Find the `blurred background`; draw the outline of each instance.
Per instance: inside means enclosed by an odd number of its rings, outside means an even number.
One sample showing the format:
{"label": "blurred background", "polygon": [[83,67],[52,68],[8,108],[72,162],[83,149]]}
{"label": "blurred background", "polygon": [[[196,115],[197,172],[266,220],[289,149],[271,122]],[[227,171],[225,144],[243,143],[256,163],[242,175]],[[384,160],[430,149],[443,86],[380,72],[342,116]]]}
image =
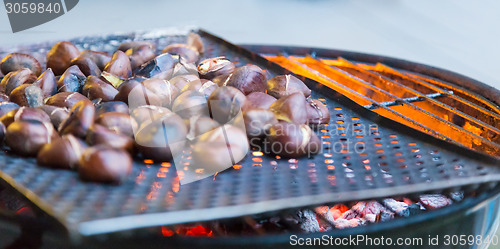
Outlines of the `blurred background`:
{"label": "blurred background", "polygon": [[473,1],[469,0],[377,0],[270,0],[236,1],[216,0],[206,1],[134,1],[130,0],[108,1],[82,0],[75,8],[61,17],[50,22],[28,30],[13,34],[10,28],[6,12],[2,9],[0,13],[0,47],[51,40],[67,39],[79,36],[154,29],[165,27],[195,25],[237,44],[279,44],[342,49],[390,56],[427,64],[454,71],[479,80],[500,89],[500,47],[500,1],[494,0]]}

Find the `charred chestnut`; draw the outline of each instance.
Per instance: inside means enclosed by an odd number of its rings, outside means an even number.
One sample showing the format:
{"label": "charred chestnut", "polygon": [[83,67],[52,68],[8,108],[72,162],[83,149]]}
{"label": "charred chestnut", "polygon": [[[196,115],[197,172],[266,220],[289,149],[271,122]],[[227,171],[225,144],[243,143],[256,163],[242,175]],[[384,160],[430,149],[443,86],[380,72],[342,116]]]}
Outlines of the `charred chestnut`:
{"label": "charred chestnut", "polygon": [[37,107],[42,105],[44,104],[43,99],[43,93],[41,89],[37,86],[29,84],[24,84],[14,89],[9,96],[10,101],[15,103],[21,106]]}
{"label": "charred chestnut", "polygon": [[293,122],[298,124],[302,124],[306,123],[307,119],[306,104],[306,99],[302,93],[296,92],[296,93],[283,97],[279,99],[271,105],[269,109],[275,113],[277,119],[282,120],[289,122]]}
{"label": "charred chestnut", "polygon": [[37,158],[37,163],[42,166],[59,169],[76,169],[83,151],[88,147],[82,139],[77,138],[72,135],[63,135],[60,139],[56,139],[50,143],[46,144],[42,147],[38,153]]}
{"label": "charred chestnut", "polygon": [[243,94],[247,95],[253,92],[266,92],[266,76],[263,70],[257,66],[253,65],[248,65],[236,69],[229,77],[226,81],[224,85],[234,87],[241,91]]}
{"label": "charred chestnut", "polygon": [[77,137],[84,138],[89,128],[93,125],[94,121],[95,109],[93,105],[88,101],[82,101],[84,100],[78,102],[71,108],[70,112],[69,117],[62,122],[58,128],[60,134],[62,135],[71,134]]}
{"label": "charred chestnut", "polygon": [[287,157],[300,157],[319,153],[321,149],[321,142],[317,135],[312,131],[310,127],[304,124],[298,124],[286,122],[279,122],[279,123],[271,126],[269,130],[269,134],[266,139],[265,148],[266,153],[276,154],[277,155]]}
{"label": "charred chestnut", "polygon": [[99,79],[98,77],[92,75],[87,78],[85,85],[83,86],[82,93],[86,97],[91,100],[97,99],[101,98],[100,99],[105,102],[108,101],[112,101],[118,93],[118,91],[112,86]]}
{"label": "charred chestnut", "polygon": [[36,156],[38,152],[42,147],[44,145],[50,143],[53,139],[57,138],[57,134],[53,128],[52,124],[38,121],[34,120],[28,120],[24,121],[18,121],[14,122],[7,128],[6,137],[6,144],[16,153],[23,156]]}
{"label": "charred chestnut", "polygon": [[133,162],[131,157],[125,150],[117,149],[104,145],[98,145],[96,146],[90,147],[84,150],[80,159],[78,168],[78,172],[80,179],[87,181],[110,183],[113,183],[117,184],[123,182],[131,172]]}
{"label": "charred chestnut", "polygon": [[309,97],[312,91],[299,79],[292,75],[280,75],[270,79],[267,83],[267,93],[272,96],[279,99],[280,98],[298,92],[302,93],[305,97]]}
{"label": "charred chestnut", "polygon": [[47,54],[47,68],[51,68],[56,75],[60,75],[64,73],[66,69],[70,66],[71,62],[74,58],[78,57],[80,53],[78,49],[70,42],[66,41],[62,41],[55,44]]}
{"label": "charred chestnut", "polygon": [[125,79],[129,78],[132,74],[132,70],[129,58],[128,57],[124,52],[120,51],[116,51],[113,55],[111,60],[107,63],[105,68],[103,70],[115,76],[120,78]]}
{"label": "charred chestnut", "polygon": [[59,79],[57,83],[57,91],[60,92],[81,92],[83,86],[86,80],[86,76],[82,73],[78,66],[74,65],[68,68]]}
{"label": "charred chestnut", "polygon": [[306,110],[307,114],[307,123],[313,125],[315,125],[328,124],[330,120],[330,113],[327,107],[320,101],[316,99],[309,99],[308,98],[306,107],[307,106]]}
{"label": "charred chestnut", "polygon": [[0,69],[4,75],[6,75],[11,72],[20,70],[24,68],[30,69],[37,77],[42,73],[42,68],[39,62],[32,56],[27,54],[19,53],[11,53],[2,59],[0,63]]}
{"label": "charred chestnut", "polygon": [[211,80],[217,77],[230,75],[230,74],[234,72],[235,68],[236,68],[233,63],[226,58],[224,57],[215,57],[217,58],[212,58],[204,60],[199,64],[197,68],[201,78],[207,79]]}

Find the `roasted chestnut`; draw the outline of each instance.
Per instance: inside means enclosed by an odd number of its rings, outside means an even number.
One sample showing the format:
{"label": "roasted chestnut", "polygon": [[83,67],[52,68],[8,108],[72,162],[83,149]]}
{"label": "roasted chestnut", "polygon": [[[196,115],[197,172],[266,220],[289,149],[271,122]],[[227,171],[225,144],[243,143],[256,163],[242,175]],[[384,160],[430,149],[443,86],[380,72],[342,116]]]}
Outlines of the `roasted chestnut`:
{"label": "roasted chestnut", "polygon": [[117,50],[124,52],[128,51],[130,49],[135,48],[141,46],[147,46],[153,49],[154,51],[155,47],[155,44],[149,41],[129,41],[131,42],[126,42],[122,43],[118,46]]}
{"label": "roasted chestnut", "polygon": [[192,158],[192,162],[189,166],[193,171],[200,168],[204,170],[204,173],[214,173],[222,171],[241,161],[247,154],[249,150],[249,146],[247,137],[244,131],[232,125],[227,124],[205,133],[199,137],[198,141],[193,145]]}
{"label": "roasted chestnut", "polygon": [[86,77],[81,71],[77,65],[73,65],[68,68],[59,79],[57,83],[57,91],[60,92],[81,92],[82,88],[85,83],[86,79]]}
{"label": "roasted chestnut", "polygon": [[43,145],[43,146],[38,153],[37,158],[37,163],[42,166],[59,169],[76,169],[83,151],[88,147],[83,140],[77,138],[72,135],[68,134],[47,144]]}
{"label": "roasted chestnut", "polygon": [[157,162],[164,162],[172,160],[173,157],[180,154],[183,150],[185,145],[187,132],[186,127],[182,119],[174,113],[169,114],[153,120],[142,126],[137,133],[135,137],[137,147],[145,159],[151,159]]}
{"label": "roasted chestnut", "polygon": [[201,38],[197,33],[191,32],[190,32],[187,37],[186,45],[196,48],[199,53],[199,54],[203,54],[205,50],[203,42]]}
{"label": "roasted chestnut", "polygon": [[187,121],[188,125],[188,131],[187,138],[191,141],[193,141],[203,134],[220,126],[220,124],[216,121],[208,117],[200,116],[194,116],[196,117],[192,117]]}
{"label": "roasted chestnut", "polygon": [[58,137],[52,125],[53,124],[38,121],[34,120],[26,120],[24,121],[18,121],[14,122],[7,128],[6,137],[5,137],[7,146],[8,146],[16,153],[23,156],[36,156],[38,152],[42,147],[44,145],[50,143],[54,139]]}
{"label": "roasted chestnut", "polygon": [[79,56],[77,57],[71,61],[70,65],[76,65],[81,71],[87,77],[91,75],[96,76],[100,76],[102,72],[101,71],[97,64],[91,59],[92,58]]}
{"label": "roasted chestnut", "polygon": [[144,105],[138,107],[132,110],[131,117],[135,120],[139,127],[158,118],[169,115],[173,112],[168,109],[168,108],[150,105]]}
{"label": "roasted chestnut", "polygon": [[118,101],[111,101],[107,102],[103,102],[96,105],[95,104],[96,110],[96,117],[100,115],[101,114],[109,112],[114,112],[129,113],[129,107],[124,102]]}
{"label": "roasted chestnut", "polygon": [[62,92],[54,95],[50,97],[45,100],[45,104],[60,107],[65,107],[71,109],[77,102],[81,101],[85,101],[89,103],[90,104],[92,104],[92,102],[84,96],[81,94],[77,92]]}
{"label": "roasted chestnut", "polygon": [[172,106],[173,102],[177,97],[179,94],[179,90],[168,81],[159,79],[149,79],[142,82],[142,83],[146,88],[147,89],[153,93],[161,99],[161,106],[169,108]]}
{"label": "roasted chestnut", "polygon": [[190,82],[183,87],[180,92],[182,93],[186,91],[193,90],[195,90],[201,93],[202,93],[208,98],[219,86],[213,82],[205,79],[201,79],[203,80],[195,80]]}
{"label": "roasted chestnut", "polygon": [[328,124],[330,120],[330,113],[327,107],[320,101],[316,99],[309,99],[308,98],[306,107],[307,117],[307,122],[308,124],[315,125]]}
{"label": "roasted chestnut", "polygon": [[51,120],[49,116],[42,110],[37,108],[31,107],[24,107],[24,106],[14,110],[4,115],[0,118],[0,121],[7,127],[12,123],[16,121],[19,121],[34,120],[42,122],[51,123]]}
{"label": "roasted chestnut", "polygon": [[288,95],[279,99],[271,105],[269,109],[275,113],[277,119],[298,124],[302,124],[306,123],[307,119],[306,104],[306,99],[302,93],[297,92],[293,94]]}
{"label": "roasted chestnut", "polygon": [[291,123],[282,121],[271,126],[269,130],[269,133],[264,144],[264,152],[285,157],[297,158],[296,157],[308,156],[319,153],[321,149],[321,142],[317,135],[314,133],[308,125]]}
{"label": "roasted chestnut", "polygon": [[121,101],[128,104],[130,110],[143,105],[154,105],[161,106],[162,102],[161,98],[152,92],[139,82],[135,80],[127,80],[117,88],[118,92],[114,99],[116,101]]}
{"label": "roasted chestnut", "polygon": [[89,145],[93,145],[104,144],[108,146],[113,148],[122,149],[128,152],[133,156],[134,150],[134,141],[131,137],[118,133],[103,126],[98,124],[94,124],[89,130],[86,137],[86,141]]}
{"label": "roasted chestnut", "polygon": [[170,79],[169,82],[179,89],[180,90],[181,90],[190,82],[195,81],[199,81],[200,79],[195,75],[180,75]]}
{"label": "roasted chestnut", "polygon": [[8,102],[9,100],[8,94],[7,96],[5,93],[1,93],[0,91],[0,103],[3,102]]}
{"label": "roasted chestnut", "polygon": [[118,93],[118,91],[112,86],[99,79],[98,77],[92,75],[87,78],[85,85],[83,86],[82,93],[86,97],[91,100],[97,99],[101,98],[100,99],[105,102],[108,101],[112,101]]}
{"label": "roasted chestnut", "polygon": [[17,104],[12,102],[1,102],[0,105],[0,117],[1,117],[13,110],[16,110],[20,108],[21,107]]}
{"label": "roasted chestnut", "polygon": [[176,113],[184,119],[188,119],[195,116],[209,116],[209,111],[205,95],[197,91],[191,90],[192,91],[187,91],[181,94],[177,97],[173,103],[172,107],[172,111]]}
{"label": "roasted chestnut", "polygon": [[273,97],[265,93],[261,92],[253,92],[246,96],[247,98],[247,106],[244,107],[246,108],[267,109],[277,100]]}
{"label": "roasted chestnut", "polygon": [[132,170],[132,164],[133,162],[131,156],[126,151],[110,147],[106,145],[98,145],[96,146],[90,147],[84,150],[80,159],[78,167],[78,172],[80,179],[87,181],[110,183],[114,183],[117,184],[123,182]]}
{"label": "roasted chestnut", "polygon": [[241,112],[241,108],[246,105],[246,96],[236,88],[227,86],[222,87],[218,88],[212,93],[208,99],[208,104],[210,112],[210,116],[215,120],[222,124],[224,124],[228,122],[237,116]]}
{"label": "roasted chestnut", "polygon": [[67,108],[48,105],[45,105],[38,107],[42,110],[49,116],[50,120],[50,121],[54,126],[55,127],[59,127],[59,126],[65,119],[69,117],[69,111]]}
{"label": "roasted chestnut", "polygon": [[137,124],[135,120],[128,114],[117,112],[110,112],[101,114],[96,118],[95,123],[103,126],[117,133],[125,135],[133,138],[134,133],[137,129]]}
{"label": "roasted chestnut", "polygon": [[43,93],[41,89],[37,86],[29,84],[24,84],[14,89],[9,96],[10,101],[15,103],[21,106],[37,107],[42,105],[44,104],[43,99]]}
{"label": "roasted chestnut", "polygon": [[43,97],[46,98],[51,96],[57,93],[57,82],[54,73],[53,73],[51,68],[48,68],[47,70],[42,73],[39,77],[33,84],[34,85],[40,87],[43,93]]}
{"label": "roasted chestnut", "polygon": [[132,69],[138,68],[138,67],[147,62],[155,58],[156,54],[154,48],[149,45],[140,45],[126,50],[126,55],[128,55],[130,60]]}
{"label": "roasted chestnut", "polygon": [[162,50],[162,53],[168,53],[172,55],[177,55],[185,59],[189,63],[194,63],[198,61],[199,59],[199,54],[198,50],[194,47],[189,46],[185,44],[181,44],[179,43],[177,44],[171,44],[166,47]]}
{"label": "roasted chestnut", "polygon": [[267,135],[270,127],[278,122],[273,112],[269,110],[265,109],[249,109],[244,112],[242,118],[243,116],[246,132],[249,137],[259,137]]}
{"label": "roasted chestnut", "polygon": [[6,75],[11,72],[20,70],[24,68],[29,68],[37,77],[42,73],[42,68],[39,62],[32,56],[27,54],[19,53],[11,53],[2,59],[0,63],[0,69],[4,75]]}
{"label": "roasted chestnut", "polygon": [[263,70],[257,66],[253,65],[248,65],[236,69],[229,77],[226,81],[224,85],[234,87],[241,91],[243,94],[247,95],[253,92],[266,92],[266,76]]}
{"label": "roasted chestnut", "polygon": [[203,60],[197,67],[200,78],[208,79],[211,80],[217,77],[229,75],[234,72],[235,68],[234,64],[225,57],[217,57],[215,58],[211,58]]}
{"label": "roasted chestnut", "polygon": [[52,68],[54,74],[59,75],[63,74],[68,67],[70,66],[71,62],[74,58],[78,57],[80,53],[78,49],[70,42],[66,41],[62,41],[55,44],[47,54],[47,68]]}
{"label": "roasted chestnut", "polygon": [[267,93],[272,96],[279,99],[279,98],[298,92],[302,93],[305,97],[309,97],[311,94],[311,90],[299,79],[292,75],[280,75],[270,79],[267,83]]}
{"label": "roasted chestnut", "polygon": [[89,128],[93,125],[94,121],[95,109],[92,103],[91,104],[88,100],[86,101],[83,100],[78,102],[71,108],[70,112],[69,117],[62,122],[58,128],[58,130],[61,135],[72,134],[76,136],[76,137],[85,138],[87,132]]}
{"label": "roasted chestnut", "polygon": [[107,63],[111,60],[111,56],[108,54],[104,52],[95,51],[89,50],[85,50],[81,52],[79,56],[81,58],[88,58],[92,60],[98,67],[101,71],[104,70],[105,67]]}
{"label": "roasted chestnut", "polygon": [[29,84],[34,82],[37,78],[35,74],[29,69],[28,68],[24,68],[19,70],[8,73],[2,80],[0,83],[0,91],[5,93],[6,95],[10,95],[10,94],[14,89],[23,84]]}
{"label": "roasted chestnut", "polygon": [[166,53],[165,53],[158,56],[146,63],[145,63],[139,67],[136,71],[136,75],[145,77],[149,78],[154,76],[163,72],[172,72],[172,70],[177,62],[177,60],[173,58],[170,54]]}
{"label": "roasted chestnut", "polygon": [[103,70],[113,75],[122,79],[126,79],[130,77],[132,74],[132,70],[129,58],[128,57],[124,52],[117,50],[113,55],[111,60],[107,63],[105,68]]}

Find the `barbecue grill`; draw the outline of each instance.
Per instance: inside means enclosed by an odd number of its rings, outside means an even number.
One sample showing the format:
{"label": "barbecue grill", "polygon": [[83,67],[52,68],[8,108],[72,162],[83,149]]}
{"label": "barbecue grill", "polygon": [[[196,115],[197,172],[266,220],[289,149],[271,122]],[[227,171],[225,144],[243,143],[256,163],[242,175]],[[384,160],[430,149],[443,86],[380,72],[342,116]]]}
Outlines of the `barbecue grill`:
{"label": "barbecue grill", "polygon": [[[212,177],[180,186],[184,171],[176,171],[171,163],[154,164],[148,160],[135,162],[132,177],[119,186],[79,182],[75,173],[38,167],[33,159],[20,158],[6,151],[0,154],[0,176],[7,191],[18,194],[35,212],[30,216],[13,214],[8,211],[2,212],[3,220],[22,225],[27,240],[38,242],[40,232],[45,232],[44,243],[51,245],[86,248],[116,247],[181,248],[201,247],[205,248],[262,247],[268,248],[289,247],[289,236],[298,232],[291,226],[280,232],[256,229],[252,235],[238,234],[239,224],[251,225],[267,217],[280,217],[320,205],[401,196],[413,197],[423,193],[449,194],[462,191],[466,198],[447,207],[425,213],[360,227],[299,234],[304,237],[314,238],[324,235],[339,237],[361,234],[390,237],[424,237],[441,234],[491,235],[497,227],[499,202],[500,114],[500,92],[472,79],[444,70],[392,58],[344,51],[294,47],[249,45],[236,46],[203,30],[198,30],[207,48],[204,57],[225,56],[239,66],[251,63],[262,67],[271,76],[291,73],[302,79],[312,91],[312,97],[320,99],[330,109],[333,119],[316,130],[322,139],[323,149],[321,154],[307,158],[293,159],[267,156],[254,149],[242,162]],[[186,41],[186,32],[178,29],[96,37],[87,37],[71,40],[78,48],[113,52],[121,42],[133,40],[151,40],[160,49],[171,43]],[[182,224],[217,224],[235,231],[211,229],[209,237],[195,238],[169,234]],[[41,61],[53,43],[43,43],[3,50],[0,56],[14,51],[28,52]],[[189,151],[185,151],[182,163],[189,164]]]}

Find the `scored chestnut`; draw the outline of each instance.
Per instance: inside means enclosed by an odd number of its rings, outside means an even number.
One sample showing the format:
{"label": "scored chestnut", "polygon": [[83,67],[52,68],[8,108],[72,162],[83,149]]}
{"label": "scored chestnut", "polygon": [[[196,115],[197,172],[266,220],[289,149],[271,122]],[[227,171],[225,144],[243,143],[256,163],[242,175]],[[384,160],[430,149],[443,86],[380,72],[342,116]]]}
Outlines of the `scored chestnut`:
{"label": "scored chestnut", "polygon": [[192,141],[196,140],[199,136],[203,134],[220,126],[220,124],[216,121],[208,117],[198,116],[194,116],[196,117],[191,117],[188,121],[187,119],[188,127],[188,131],[187,138]]}
{"label": "scored chestnut", "polygon": [[250,137],[259,137],[263,136],[267,134],[270,127],[278,122],[273,112],[269,110],[265,109],[250,109],[243,112],[243,117],[247,135]]}
{"label": "scored chestnut", "polygon": [[84,141],[69,134],[62,137],[44,145],[38,153],[37,158],[37,163],[42,166],[59,169],[76,169],[83,151],[88,147]]}
{"label": "scored chestnut", "polygon": [[308,98],[306,107],[307,117],[307,123],[311,125],[315,125],[328,124],[330,120],[330,113],[327,107],[320,101],[316,99],[309,99]]}
{"label": "scored chestnut", "polygon": [[19,121],[34,120],[42,122],[51,123],[51,120],[49,116],[42,110],[38,108],[30,107],[24,107],[24,106],[14,110],[4,115],[0,118],[0,120],[8,129],[8,126],[12,123],[16,121]]}
{"label": "scored chestnut", "polygon": [[179,93],[178,89],[172,84],[168,81],[160,79],[156,79],[152,78],[154,79],[148,79],[142,82],[142,86],[143,85],[150,91],[160,98],[161,102],[161,106],[169,108],[172,106],[173,102],[177,97]]}
{"label": "scored chestnut", "polygon": [[70,42],[66,41],[62,41],[55,44],[47,54],[47,68],[52,68],[54,74],[59,75],[63,74],[68,67],[70,66],[71,62],[74,58],[78,57],[80,53],[78,49]]}
{"label": "scored chestnut", "polygon": [[191,90],[195,90],[201,93],[202,93],[208,98],[219,86],[213,82],[205,79],[200,79],[202,80],[197,80],[191,81],[184,86],[181,90],[180,93],[182,93]]}
{"label": "scored chestnut", "polygon": [[243,94],[247,95],[253,92],[266,92],[266,83],[267,79],[265,74],[263,70],[257,66],[253,65],[248,65],[236,69],[229,77],[223,85],[235,87],[243,93]]}
{"label": "scored chestnut", "polygon": [[293,122],[298,124],[302,124],[306,123],[307,119],[306,104],[306,100],[303,94],[297,91],[296,93],[283,97],[279,99],[271,105],[269,109],[275,113],[277,119],[282,120],[289,122]]}
{"label": "scored chestnut", "polygon": [[240,113],[242,108],[246,105],[246,99],[245,95],[236,88],[227,86],[222,87],[218,88],[212,93],[208,99],[208,103],[211,117],[215,120],[222,124],[224,124],[228,122],[234,118]]}
{"label": "scored chestnut", "polygon": [[272,96],[279,99],[280,98],[298,92],[302,93],[305,97],[309,97],[311,94],[311,90],[299,79],[292,75],[280,75],[270,79],[267,83],[267,93]]}
{"label": "scored chestnut", "polygon": [[30,69],[37,77],[41,74],[42,70],[41,64],[32,56],[27,54],[19,53],[11,53],[2,59],[0,63],[0,69],[3,74],[6,75],[11,72],[20,70],[24,68]]}
{"label": "scored chestnut", "polygon": [[195,81],[199,81],[200,79],[195,75],[187,74],[189,75],[180,75],[172,78],[168,81],[171,83],[180,90],[181,90],[190,82]]}
{"label": "scored chestnut", "polygon": [[132,110],[131,117],[134,119],[138,125],[138,129],[140,129],[143,124],[147,124],[155,119],[168,115],[169,115],[173,112],[168,109],[168,108],[158,106],[148,105],[144,105],[136,108]]}
{"label": "scored chestnut", "polygon": [[55,127],[59,127],[59,126],[65,119],[69,117],[69,111],[67,108],[48,105],[45,105],[38,107],[42,110],[49,116],[50,120],[50,121],[54,126]]}
{"label": "scored chestnut", "polygon": [[81,71],[77,65],[73,65],[68,68],[62,75],[59,79],[57,83],[57,91],[60,92],[81,92],[83,86],[86,80],[86,77]]}
{"label": "scored chestnut", "polygon": [[52,124],[38,121],[34,120],[26,120],[22,121],[18,121],[14,122],[7,128],[6,135],[6,144],[16,153],[23,156],[36,156],[38,152],[42,147],[44,145],[52,142],[52,140],[56,139],[58,136],[53,127]]}
{"label": "scored chestnut", "polygon": [[236,67],[231,61],[224,57],[218,57],[206,59],[201,62],[200,63],[197,68],[201,78],[211,80],[217,77],[231,75],[229,74],[233,73]]}
{"label": "scored chestnut", "polygon": [[131,156],[126,151],[110,147],[106,145],[95,145],[84,150],[80,158],[78,168],[78,174],[81,179],[87,181],[109,183],[119,184],[125,180],[132,170],[132,164],[133,162]]}
{"label": "scored chestnut", "polygon": [[313,132],[309,126],[304,124],[297,124],[282,121],[269,127],[269,133],[264,144],[264,152],[286,157],[296,158],[297,157],[308,156],[319,153],[321,149],[321,142],[317,135]]}
{"label": "scored chestnut", "polygon": [[131,110],[132,109],[144,105],[151,105],[162,106],[162,99],[157,95],[148,89],[142,84],[138,80],[132,79],[124,82],[117,88],[118,92],[113,100],[117,101],[121,101],[127,104]]}
{"label": "scored chestnut", "polygon": [[83,95],[77,92],[62,92],[54,95],[46,99],[45,102],[46,105],[51,105],[59,107],[65,107],[71,109],[77,102],[82,101],[86,101],[90,104],[92,104],[92,102],[87,98]]}
{"label": "scored chestnut", "polygon": [[43,94],[42,89],[41,89],[37,86],[29,84],[24,84],[14,89],[9,96],[10,101],[22,106],[36,107],[40,106],[44,104],[43,99]]}
{"label": "scored chestnut", "polygon": [[137,129],[137,123],[129,114],[117,112],[108,112],[99,115],[94,122],[97,124],[99,124],[109,129],[118,133],[126,136],[133,137],[134,133]]}
{"label": "scored chestnut", "polygon": [[95,109],[93,105],[89,100],[85,101],[83,100],[76,103],[70,110],[69,117],[62,122],[58,128],[58,130],[61,135],[72,134],[80,138],[84,138],[89,128],[93,125],[94,121]]}
{"label": "scored chestnut", "polygon": [[48,68],[47,70],[43,72],[33,84],[34,85],[40,87],[43,93],[43,97],[46,98],[51,96],[57,93],[57,82],[54,74],[51,68]]}
{"label": "scored chestnut", "polygon": [[103,126],[98,124],[95,124],[90,127],[86,137],[86,141],[89,145],[93,145],[104,144],[109,146],[113,148],[122,149],[128,152],[132,155],[134,154],[134,141],[131,137],[124,135],[118,133]]}
{"label": "scored chestnut", "polygon": [[31,70],[27,68],[24,68],[19,70],[10,72],[1,80],[0,85],[0,91],[5,93],[6,95],[10,95],[10,94],[14,89],[23,84],[30,84],[36,81],[37,77],[36,76]]}
{"label": "scored chestnut", "polygon": [[190,90],[192,91],[187,91],[179,95],[175,100],[172,105],[172,111],[176,113],[184,119],[188,119],[195,116],[209,116],[209,111],[207,101],[205,95],[195,90]]}

